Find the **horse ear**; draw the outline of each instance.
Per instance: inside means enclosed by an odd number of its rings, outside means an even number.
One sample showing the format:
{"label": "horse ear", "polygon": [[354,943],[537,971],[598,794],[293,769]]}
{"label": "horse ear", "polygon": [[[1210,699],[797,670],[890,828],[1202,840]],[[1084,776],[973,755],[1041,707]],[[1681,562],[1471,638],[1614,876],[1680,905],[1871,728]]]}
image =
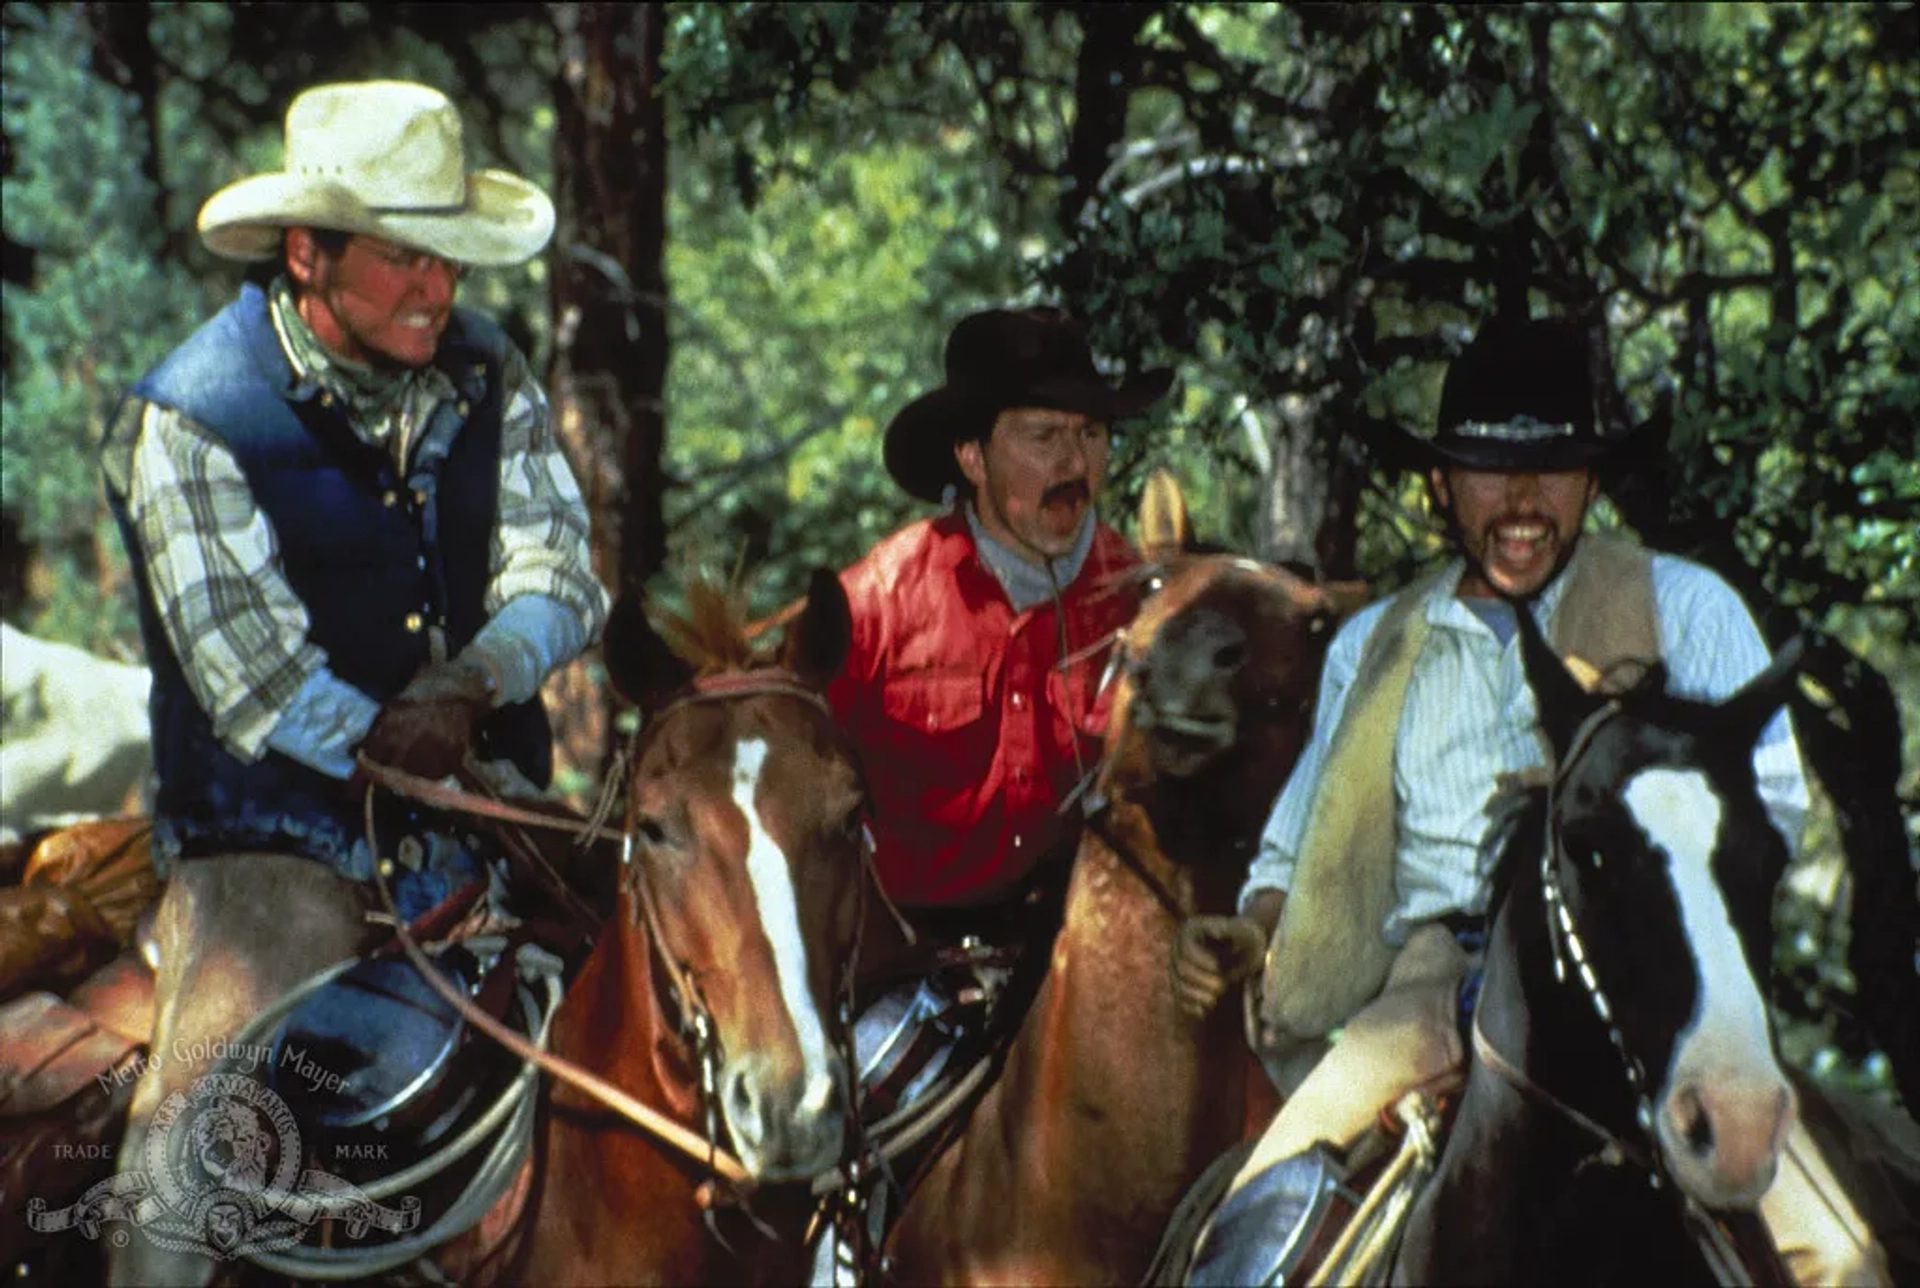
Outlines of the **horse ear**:
{"label": "horse ear", "polygon": [[1805,656],[1806,646],[1804,636],[1796,634],[1780,650],[1765,669],[1724,702],[1719,708],[1718,722],[1742,740],[1741,745],[1751,746],[1758,742],[1761,732],[1788,698],[1798,670]]}
{"label": "horse ear", "polygon": [[1556,761],[1564,759],[1582,722],[1606,700],[1590,693],[1583,687],[1546,641],[1528,604],[1516,599],[1507,599],[1514,610],[1522,648],[1522,658],[1529,685],[1534,693],[1539,720],[1553,748]]}
{"label": "horse ear", "polygon": [[1319,588],[1324,596],[1330,610],[1338,620],[1344,620],[1369,604],[1373,598],[1370,583],[1355,580],[1323,583]]}
{"label": "horse ear", "polygon": [[1163,559],[1190,549],[1193,543],[1193,531],[1183,493],[1175,477],[1163,467],[1150,474],[1143,491],[1139,519],[1140,548],[1149,559]]}
{"label": "horse ear", "polygon": [[852,625],[850,609],[843,584],[833,571],[819,567],[811,574],[805,611],[788,626],[784,647],[784,664],[810,686],[822,689],[840,673],[851,645]]}
{"label": "horse ear", "polygon": [[602,656],[612,685],[621,698],[647,712],[652,712],[665,698],[685,687],[693,679],[693,668],[666,643],[647,618],[642,597],[629,591],[618,598],[610,613],[602,638]]}

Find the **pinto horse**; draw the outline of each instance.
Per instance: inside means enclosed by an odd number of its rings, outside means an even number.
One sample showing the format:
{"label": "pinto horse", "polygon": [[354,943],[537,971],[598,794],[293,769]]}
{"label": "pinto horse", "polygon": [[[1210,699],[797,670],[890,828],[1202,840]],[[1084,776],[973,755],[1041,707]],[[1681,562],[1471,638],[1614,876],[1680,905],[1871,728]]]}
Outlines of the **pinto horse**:
{"label": "pinto horse", "polygon": [[[1174,555],[1151,572],[1150,594],[1123,639],[1105,755],[1091,790],[1101,801],[1084,831],[1070,875],[1065,915],[1045,981],[998,1074],[958,1137],[937,1154],[910,1191],[886,1248],[886,1264],[903,1282],[1081,1284],[1139,1281],[1168,1215],[1206,1163],[1243,1134],[1245,1043],[1237,1014],[1192,1021],[1175,1008],[1168,968],[1176,932],[1187,915],[1231,912],[1269,806],[1303,745],[1325,640],[1343,602],[1283,570],[1228,556]],[[1175,532],[1150,508],[1143,518],[1143,547],[1174,549],[1186,542]]]}
{"label": "pinto horse", "polygon": [[789,628],[783,662],[774,668],[754,658],[740,624],[717,591],[695,587],[671,648],[630,598],[616,606],[603,649],[614,683],[645,714],[629,768],[625,858],[616,910],[554,1019],[551,1050],[736,1154],[759,1189],[742,1197],[694,1157],[668,1148],[568,1085],[551,1089],[519,1201],[496,1210],[446,1265],[461,1279],[534,1283],[744,1283],[797,1277],[799,1226],[812,1207],[804,1180],[841,1160],[851,1114],[843,1008],[867,873],[864,781],[817,692],[843,662],[851,630],[847,605],[837,577],[816,572],[805,613]]}
{"label": "pinto horse", "polygon": [[1797,648],[1790,646],[1761,675],[1720,705],[1665,695],[1659,668],[1622,696],[1586,692],[1547,647],[1529,612],[1518,611],[1524,663],[1554,755],[1551,785],[1517,797],[1493,875],[1492,920],[1465,1092],[1435,1174],[1411,1212],[1393,1276],[1396,1282],[1674,1281],[1779,1276],[1779,1267],[1751,1211],[1779,1169],[1796,1097],[1774,1049],[1765,992],[1772,952],[1771,899],[1789,855],[1757,792],[1751,749],[1791,686]]}

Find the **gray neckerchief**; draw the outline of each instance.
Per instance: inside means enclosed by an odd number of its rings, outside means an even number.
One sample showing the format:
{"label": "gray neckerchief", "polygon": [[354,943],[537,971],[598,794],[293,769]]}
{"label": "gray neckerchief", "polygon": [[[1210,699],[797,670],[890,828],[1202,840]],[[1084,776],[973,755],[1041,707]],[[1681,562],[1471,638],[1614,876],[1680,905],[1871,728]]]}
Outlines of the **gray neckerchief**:
{"label": "gray neckerchief", "polygon": [[288,280],[283,273],[270,286],[271,313],[296,375],[330,393],[341,402],[356,433],[375,444],[388,446],[396,456],[405,446],[406,434],[394,432],[407,427],[412,418],[452,391],[446,376],[431,365],[413,370],[391,372],[345,358],[327,348],[300,314]]}
{"label": "gray neckerchief", "polygon": [[964,514],[982,561],[1002,586],[1016,612],[1022,612],[1052,600],[1056,583],[1062,591],[1078,576],[1090,551],[1096,524],[1091,510],[1083,520],[1080,531],[1069,553],[1051,562],[1054,581],[1050,583],[1046,566],[1029,560],[996,540],[981,523],[971,500],[964,504]]}

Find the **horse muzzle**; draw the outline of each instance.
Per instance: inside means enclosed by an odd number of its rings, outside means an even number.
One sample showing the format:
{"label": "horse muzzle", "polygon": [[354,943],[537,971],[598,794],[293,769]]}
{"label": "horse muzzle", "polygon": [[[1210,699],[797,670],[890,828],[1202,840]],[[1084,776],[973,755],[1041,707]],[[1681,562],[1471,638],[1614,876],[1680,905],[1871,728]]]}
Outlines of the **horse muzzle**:
{"label": "horse muzzle", "polygon": [[1797,1108],[1792,1089],[1776,1068],[1739,1075],[1725,1074],[1678,1077],[1656,1107],[1656,1133],[1671,1176],[1679,1187],[1708,1208],[1751,1208],[1757,1204],[1773,1182]]}
{"label": "horse muzzle", "polygon": [[823,1068],[783,1072],[765,1055],[749,1054],[728,1061],[722,1070],[719,1088],[721,1110],[735,1152],[749,1172],[760,1182],[804,1180],[838,1165],[844,1151],[850,1115],[848,1079],[843,1060],[834,1054]]}

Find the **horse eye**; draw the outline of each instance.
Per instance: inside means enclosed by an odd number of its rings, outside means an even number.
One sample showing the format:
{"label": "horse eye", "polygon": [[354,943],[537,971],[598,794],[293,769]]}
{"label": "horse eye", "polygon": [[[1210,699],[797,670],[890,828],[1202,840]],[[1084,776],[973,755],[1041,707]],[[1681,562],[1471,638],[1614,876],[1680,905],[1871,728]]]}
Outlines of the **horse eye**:
{"label": "horse eye", "polygon": [[637,830],[640,838],[645,844],[652,846],[661,846],[666,844],[668,838],[666,829],[659,820],[650,816],[642,816],[638,822]]}
{"label": "horse eye", "polygon": [[1147,597],[1157,594],[1164,589],[1166,582],[1164,576],[1155,574],[1148,577],[1144,586],[1144,592]]}

